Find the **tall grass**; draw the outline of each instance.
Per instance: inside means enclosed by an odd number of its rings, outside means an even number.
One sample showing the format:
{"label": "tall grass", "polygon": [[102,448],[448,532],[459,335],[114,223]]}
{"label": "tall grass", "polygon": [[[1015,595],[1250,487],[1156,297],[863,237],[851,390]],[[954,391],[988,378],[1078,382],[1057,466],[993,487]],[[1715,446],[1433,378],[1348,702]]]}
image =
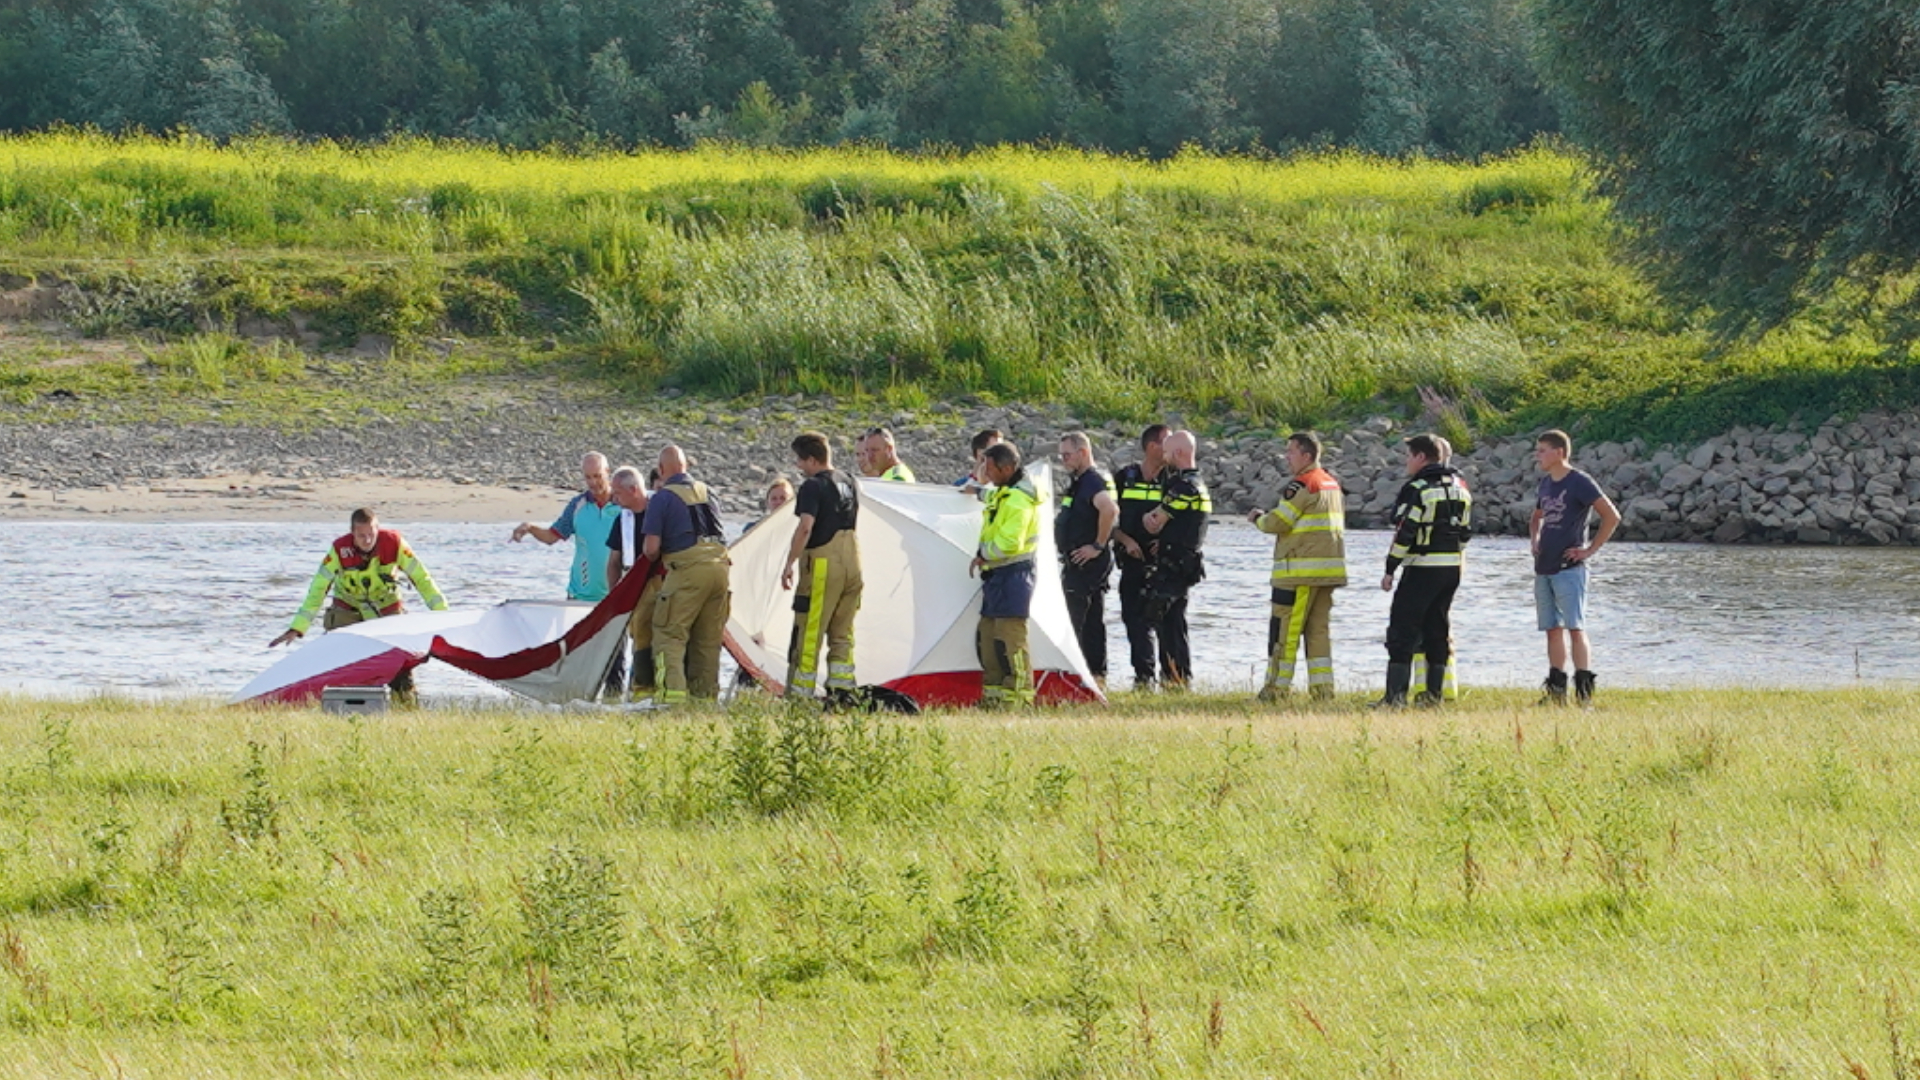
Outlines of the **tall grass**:
{"label": "tall grass", "polygon": [[[136,138],[62,132],[0,139],[0,269],[49,274],[74,283],[73,322],[90,333],[170,332],[302,315],[337,346],[374,333],[406,345],[447,329],[474,335],[561,334],[615,375],[646,387],[665,382],[712,393],[913,391],[1059,400],[1097,412],[1134,416],[1171,406],[1263,424],[1320,422],[1370,408],[1411,406],[1420,387],[1488,403],[1487,422],[1589,419],[1588,434],[1634,425],[1659,393],[1721,371],[1734,372],[1733,409],[1796,404],[1779,376],[1808,367],[1882,387],[1856,346],[1797,329],[1720,362],[1617,255],[1605,207],[1575,157],[1542,148],[1479,164],[1327,154],[1276,161],[1189,154],[1158,162],[1064,150],[1003,148],[962,155],[909,156],[856,148],[795,152],[722,147],[627,154],[526,153],[405,139],[378,145]],[[1667,435],[1703,425],[1717,413],[1657,409]]]}
{"label": "tall grass", "polygon": [[1911,906],[1920,881],[1920,825],[1904,810],[1920,774],[1920,708],[1908,692],[1613,694],[1600,713],[1531,710],[1517,695],[1483,694],[1442,715],[1249,711],[1242,701],[1200,698],[985,721],[956,715],[878,724],[770,712],[638,721],[579,715],[421,712],[367,720],[181,705],[0,700],[0,1077],[93,1070],[131,1075],[1193,1076],[1356,1075],[1489,1076],[1911,1074],[1915,1037]]}

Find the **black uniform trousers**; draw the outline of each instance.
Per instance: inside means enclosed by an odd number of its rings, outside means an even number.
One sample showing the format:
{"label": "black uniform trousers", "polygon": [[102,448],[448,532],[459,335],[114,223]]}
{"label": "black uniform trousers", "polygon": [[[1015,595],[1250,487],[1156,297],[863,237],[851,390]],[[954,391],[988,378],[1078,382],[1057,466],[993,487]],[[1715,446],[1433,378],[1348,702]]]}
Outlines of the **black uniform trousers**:
{"label": "black uniform trousers", "polygon": [[1113,564],[1111,555],[1104,555],[1085,566],[1077,566],[1064,560],[1060,568],[1062,585],[1068,609],[1069,619],[1091,674],[1104,680],[1108,672],[1107,630],[1105,620],[1105,597],[1109,589]]}
{"label": "black uniform trousers", "polygon": [[1392,600],[1386,645],[1390,663],[1410,664],[1416,652],[1426,656],[1429,688],[1438,690],[1450,657],[1450,608],[1460,583],[1462,572],[1460,567],[1435,567],[1409,566],[1404,568]]}
{"label": "black uniform trousers", "polygon": [[1147,566],[1143,561],[1123,558],[1120,562],[1119,588],[1121,617],[1129,641],[1130,663],[1136,685],[1143,687],[1154,685],[1163,660],[1161,644],[1157,640],[1157,625],[1148,619],[1148,603],[1146,593]]}

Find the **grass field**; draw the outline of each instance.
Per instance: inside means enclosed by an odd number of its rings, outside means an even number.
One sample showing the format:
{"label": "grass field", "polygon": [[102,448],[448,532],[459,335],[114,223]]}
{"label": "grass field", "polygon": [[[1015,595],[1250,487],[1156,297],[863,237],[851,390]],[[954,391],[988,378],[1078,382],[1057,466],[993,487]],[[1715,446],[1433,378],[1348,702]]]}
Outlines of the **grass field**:
{"label": "grass field", "polygon": [[721,1077],[1910,1076],[1920,1069],[1920,816],[1920,698],[1907,691],[1620,694],[1593,713],[1537,710],[1518,692],[1478,692],[1456,711],[1375,716],[1358,707],[1258,712],[1225,698],[1127,700],[1110,709],[860,724],[754,712],[637,720],[582,714],[420,712],[365,720],[184,705],[0,700],[0,1076],[716,1076]]}
{"label": "grass field", "polygon": [[[1274,161],[1189,154],[1159,162],[1023,147],[921,158],[859,149],[790,152],[707,149],[565,156],[408,141],[375,146],[114,138],[68,132],[0,140],[0,276],[67,282],[66,320],[95,338],[160,337],[133,356],[74,366],[56,341],[0,350],[0,396],[26,406],[61,388],[108,402],[218,396],[256,401],[256,415],[311,413],[313,386],[331,379],[238,331],[298,323],[320,348],[344,348],[372,336],[398,344],[412,376],[462,374],[426,347],[449,333],[477,342],[459,355],[490,372],[517,372],[546,338],[587,377],[639,395],[664,383],[718,397],[799,392],[881,397],[906,409],[960,393],[1068,403],[1096,415],[1141,418],[1171,407],[1222,425],[1325,424],[1379,410],[1411,409],[1422,386],[1452,399],[1460,420],[1488,430],[1577,421],[1587,436],[1670,438],[1920,399],[1909,351],[1888,352],[1871,319],[1839,332],[1823,316],[1724,351],[1658,298],[1628,259],[1578,159],[1546,148],[1476,164],[1335,154]],[[408,379],[357,375],[369,398],[409,394]]]}

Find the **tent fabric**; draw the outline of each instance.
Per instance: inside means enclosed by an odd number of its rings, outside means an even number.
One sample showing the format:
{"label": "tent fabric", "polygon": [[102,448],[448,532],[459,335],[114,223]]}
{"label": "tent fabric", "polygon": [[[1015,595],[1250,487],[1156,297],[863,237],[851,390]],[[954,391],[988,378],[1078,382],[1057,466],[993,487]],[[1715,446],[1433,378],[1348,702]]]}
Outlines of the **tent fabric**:
{"label": "tent fabric", "polygon": [[[515,628],[515,633],[498,635],[494,640],[476,642],[440,636],[431,641],[430,656],[535,700],[557,703],[595,699],[605,681],[607,672],[625,640],[629,618],[646,584],[651,564],[643,556],[607,596],[557,636],[544,628],[537,637],[532,626]],[[529,647],[504,648],[528,640],[540,642]]]}
{"label": "tent fabric", "polygon": [[297,704],[315,701],[327,687],[385,685],[402,672],[434,658],[493,682],[513,692],[539,701],[556,703],[594,699],[624,638],[628,619],[645,585],[647,563],[644,558],[601,603],[529,601],[508,601],[487,609],[404,614],[352,624],[308,641],[255,678],[232,698],[235,703]]}
{"label": "tent fabric", "polygon": [[[859,535],[864,591],[854,630],[856,675],[862,683],[883,686],[908,694],[923,706],[975,704],[981,698],[981,671],[975,643],[981,591],[979,579],[967,572],[979,537],[981,503],[950,486],[861,479]],[[793,594],[779,585],[796,519],[791,503],[733,544],[733,603],[728,628],[730,650],[743,667],[777,692],[786,674],[786,654],[791,635]],[[1050,472],[1042,465],[1030,471],[1043,499],[1038,584],[1031,615],[1030,644],[1038,699],[1051,702],[1103,700],[1087,668],[1072,629],[1055,565],[1051,520]]]}

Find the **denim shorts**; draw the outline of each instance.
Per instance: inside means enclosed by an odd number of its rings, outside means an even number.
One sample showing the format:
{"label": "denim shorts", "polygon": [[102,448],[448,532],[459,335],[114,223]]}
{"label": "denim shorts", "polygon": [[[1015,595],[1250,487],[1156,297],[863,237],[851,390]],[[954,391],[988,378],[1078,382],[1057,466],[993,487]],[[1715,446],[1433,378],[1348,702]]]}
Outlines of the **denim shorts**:
{"label": "denim shorts", "polygon": [[1556,629],[1583,630],[1589,570],[1584,564],[1577,564],[1552,575],[1536,575],[1534,587],[1538,627],[1542,632]]}

